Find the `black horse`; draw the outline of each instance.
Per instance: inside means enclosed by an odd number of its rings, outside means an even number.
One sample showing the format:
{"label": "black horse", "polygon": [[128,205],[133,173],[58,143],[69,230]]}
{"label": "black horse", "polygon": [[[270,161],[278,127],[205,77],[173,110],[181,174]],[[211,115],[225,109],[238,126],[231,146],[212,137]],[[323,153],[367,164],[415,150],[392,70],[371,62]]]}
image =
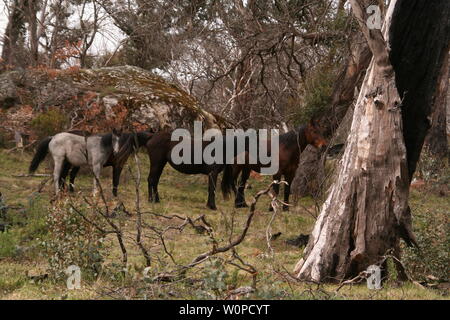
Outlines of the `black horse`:
{"label": "black horse", "polygon": [[[175,164],[172,160],[171,154],[173,149],[179,142],[175,141],[171,141],[171,132],[160,131],[162,132],[155,133],[151,139],[147,142],[146,147],[151,164],[148,179],[148,201],[158,203],[160,199],[158,192],[158,184],[165,165],[168,163],[176,170],[185,174],[203,174],[208,176],[208,194],[207,207],[213,210],[216,210],[215,196],[217,179],[218,175],[226,165],[217,163],[209,164],[205,163],[204,160],[199,164],[194,164],[194,156],[193,151],[191,154],[192,158],[190,163]],[[207,145],[212,142],[202,141],[202,152]],[[193,139],[191,142],[193,147]]]}

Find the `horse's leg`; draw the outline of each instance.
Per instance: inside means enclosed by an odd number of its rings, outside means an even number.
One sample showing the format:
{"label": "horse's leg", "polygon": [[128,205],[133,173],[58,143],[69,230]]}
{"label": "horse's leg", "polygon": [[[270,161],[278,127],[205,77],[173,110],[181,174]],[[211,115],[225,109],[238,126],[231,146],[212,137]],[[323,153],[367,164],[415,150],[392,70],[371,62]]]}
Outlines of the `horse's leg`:
{"label": "horse's leg", "polygon": [[74,192],[74,182],[78,172],[80,169],[80,167],[72,167],[72,169],[70,173],[69,191],[70,192]]}
{"label": "horse's leg", "polygon": [[[275,198],[276,197],[277,197],[279,193],[280,184],[274,184],[272,188],[273,188]],[[281,174],[277,174],[273,176],[273,181],[281,181]],[[269,205],[269,211],[273,211],[273,209],[272,205]]]}
{"label": "horse's leg", "polygon": [[55,157],[54,160],[54,169],[53,176],[55,187],[55,193],[58,194],[60,190],[60,181],[61,173],[64,163],[65,159],[62,157]]}
{"label": "horse's leg", "polygon": [[289,206],[286,204],[289,204],[289,200],[291,184],[295,175],[295,171],[293,174],[291,173],[285,176],[286,181],[288,184],[284,186],[284,199],[283,210],[285,211],[289,211]]}
{"label": "horse's leg", "polygon": [[242,170],[242,169],[240,166],[236,165],[232,165],[232,184],[231,188],[236,198],[237,194],[237,191],[236,182],[239,175]]}
{"label": "horse's leg", "polygon": [[148,178],[149,203],[150,202],[159,203],[160,201],[158,190],[158,185],[160,177],[167,162],[165,159],[161,161],[156,161],[156,159],[152,159],[151,164],[150,172]]}
{"label": "horse's leg", "polygon": [[241,176],[236,195],[235,203],[235,207],[238,208],[243,208],[248,207],[245,200],[245,187],[248,179],[250,175],[251,169],[244,167],[242,170]]}
{"label": "horse's leg", "polygon": [[98,183],[100,183],[100,174],[102,166],[101,163],[96,163],[94,164],[93,164],[92,168],[94,175],[94,182],[93,195],[95,196],[98,192]]}
{"label": "horse's leg", "polygon": [[217,208],[215,202],[215,195],[216,191],[217,179],[219,173],[218,170],[214,170],[208,174],[208,196],[207,207],[213,210],[217,210]]}
{"label": "horse's leg", "polygon": [[62,168],[60,175],[60,184],[59,186],[61,190],[65,189],[66,179],[69,172],[71,168],[71,164],[66,160],[64,160]]}
{"label": "horse's leg", "polygon": [[121,172],[123,168],[124,167],[113,166],[113,191],[112,191],[114,196],[117,197],[118,191],[118,187],[120,179]]}

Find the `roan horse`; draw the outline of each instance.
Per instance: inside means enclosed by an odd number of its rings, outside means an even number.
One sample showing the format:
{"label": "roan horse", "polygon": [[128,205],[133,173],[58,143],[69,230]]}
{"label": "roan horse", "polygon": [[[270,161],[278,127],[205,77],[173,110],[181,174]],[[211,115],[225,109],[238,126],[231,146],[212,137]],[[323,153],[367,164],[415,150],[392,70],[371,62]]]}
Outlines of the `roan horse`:
{"label": "roan horse", "polygon": [[[142,131],[134,133],[121,133],[119,139],[119,150],[122,155],[125,151],[125,156],[118,156],[119,152],[110,152],[106,161],[102,166],[104,167],[113,166],[113,187],[112,192],[114,196],[117,196],[121,172],[129,154],[133,151],[141,147],[146,145],[147,141],[152,137],[153,131],[149,130],[150,131]],[[69,192],[74,192],[74,182],[80,167],[72,164],[65,158],[60,175],[60,188],[62,188],[65,182],[66,178],[70,170]],[[78,135],[84,138],[90,135],[90,132],[75,130],[67,132],[68,133]],[[46,140],[50,141],[51,137],[44,139],[41,143],[36,154],[38,154],[41,145],[45,148]],[[41,152],[42,159],[40,159],[33,171],[35,171],[40,162],[45,158],[46,151]],[[33,165],[33,161],[30,167],[30,171]]]}
{"label": "roan horse", "polygon": [[[166,164],[169,163],[173,168],[182,173],[187,174],[203,174],[208,176],[208,194],[207,207],[213,210],[216,210],[215,198],[216,184],[218,175],[223,169],[225,165],[221,164],[207,164],[203,162],[200,164],[194,164],[193,158],[190,164],[176,164],[172,161],[171,156],[172,149],[180,142],[175,141],[171,141],[171,132],[160,131],[162,132],[155,133],[151,139],[147,142],[146,146],[151,165],[148,180],[149,201],[157,203],[160,199],[158,192],[158,185],[160,177]],[[202,141],[202,150],[211,142]],[[194,157],[193,152],[191,157]]]}
{"label": "roan horse", "polygon": [[102,135],[80,136],[82,135],[66,132],[61,133],[46,138],[39,143],[37,150],[32,160],[28,171],[32,173],[36,171],[39,165],[45,158],[49,151],[54,159],[54,169],[53,176],[56,194],[58,194],[63,184],[62,173],[66,175],[71,166],[78,168],[82,166],[90,165],[95,176],[94,181],[94,194],[97,190],[97,181],[100,177],[100,173],[101,169],[112,155],[119,151],[119,141],[121,133],[113,130],[114,132]]}
{"label": "roan horse", "polygon": [[[310,144],[317,148],[323,148],[327,144],[325,138],[321,135],[319,125],[313,120],[306,125],[301,126],[296,129],[279,136],[279,170],[273,177],[274,180],[280,181],[283,176],[285,180],[288,184],[284,186],[284,203],[289,204],[290,186],[298,167],[300,153]],[[255,164],[243,163],[245,164],[234,164],[230,167],[226,165],[222,182],[222,191],[225,196],[229,195],[232,189],[235,196],[235,208],[247,207],[244,194],[246,183],[252,170],[259,173],[264,166],[259,163]],[[275,184],[273,187],[276,196],[279,192],[279,185]],[[236,183],[238,176],[242,172],[241,177],[237,190]],[[288,206],[283,204],[283,210],[288,210]],[[268,141],[268,150],[270,150],[270,141]]]}
{"label": "roan horse", "polygon": [[[151,130],[132,133],[123,133],[120,135],[119,144],[120,149],[118,153],[111,153],[109,158],[103,166],[104,167],[113,166],[113,187],[112,192],[114,196],[118,196],[118,187],[122,170],[130,154],[141,147],[146,145],[147,141],[152,137],[153,130]],[[62,184],[64,182],[69,171],[71,168],[70,175],[69,191],[73,192],[74,181],[78,172],[81,167],[75,167],[66,161],[65,162],[61,176]],[[87,133],[83,131],[70,131],[68,132],[83,136],[87,136]]]}

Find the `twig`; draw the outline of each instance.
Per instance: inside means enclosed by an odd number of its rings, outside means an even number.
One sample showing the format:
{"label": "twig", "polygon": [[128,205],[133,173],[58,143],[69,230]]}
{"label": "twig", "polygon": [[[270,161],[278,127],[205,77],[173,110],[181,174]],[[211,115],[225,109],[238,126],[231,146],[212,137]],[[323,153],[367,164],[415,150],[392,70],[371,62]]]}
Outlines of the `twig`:
{"label": "twig", "polygon": [[[151,258],[147,250],[142,242],[141,236],[142,232],[142,215],[140,209],[140,192],[139,190],[141,178],[140,166],[138,157],[135,151],[134,155],[136,166],[137,173],[135,178],[133,175],[135,182],[135,188],[136,198],[135,202],[137,218],[136,221],[136,228],[137,232],[136,237],[136,242],[142,253],[145,259],[147,268],[151,265]],[[137,140],[135,145],[138,145]],[[136,139],[136,135],[134,135]],[[130,170],[131,173],[131,167]]]}
{"label": "twig", "polygon": [[34,173],[36,174],[26,174],[12,175],[12,177],[52,177],[52,175],[50,174],[38,174]]}

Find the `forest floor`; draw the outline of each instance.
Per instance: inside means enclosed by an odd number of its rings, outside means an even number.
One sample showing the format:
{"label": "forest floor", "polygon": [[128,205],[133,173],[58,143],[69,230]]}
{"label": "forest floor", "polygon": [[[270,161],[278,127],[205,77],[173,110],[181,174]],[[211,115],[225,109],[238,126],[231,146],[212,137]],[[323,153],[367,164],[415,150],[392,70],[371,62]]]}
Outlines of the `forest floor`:
{"label": "forest floor", "polygon": [[[53,196],[53,187],[50,180],[40,193],[36,192],[45,177],[16,177],[26,173],[32,154],[9,153],[0,150],[0,191],[3,195],[4,202],[9,208],[6,213],[8,220],[12,222],[5,232],[0,232],[0,299],[192,299],[229,298],[233,289],[252,285],[252,275],[243,269],[256,269],[256,291],[240,298],[265,299],[448,299],[448,289],[425,288],[411,282],[399,283],[392,274],[380,290],[369,290],[365,282],[342,287],[337,291],[338,285],[318,285],[295,281],[290,275],[295,265],[303,254],[304,247],[297,247],[287,244],[286,240],[311,232],[317,210],[312,198],[304,198],[288,212],[278,212],[275,216],[267,210],[271,200],[266,196],[262,196],[257,204],[255,215],[245,238],[235,249],[241,260],[233,259],[232,251],[221,253],[188,270],[184,277],[174,278],[172,282],[155,281],[154,277],[191,262],[195,257],[212,248],[213,240],[201,230],[197,231],[189,224],[180,231],[175,229],[185,222],[178,218],[168,219],[161,216],[177,215],[194,219],[203,215],[213,230],[214,239],[222,246],[228,244],[230,239],[236,239],[242,231],[249,213],[249,209],[233,209],[232,200],[225,201],[220,193],[216,194],[218,211],[206,210],[207,177],[199,175],[184,175],[167,166],[161,178],[159,189],[162,203],[152,204],[147,202],[146,176],[149,169],[146,154],[139,155],[142,178],[140,185],[141,211],[146,226],[143,230],[143,241],[152,258],[150,269],[145,269],[145,260],[136,243],[135,185],[130,172],[125,167],[121,181],[118,200],[111,198],[111,168],[105,169],[101,179],[108,206],[113,209],[121,201],[131,216],[120,213],[110,220],[123,230],[124,243],[128,254],[128,270],[124,274],[121,264],[121,251],[114,233],[107,235],[100,248],[101,262],[96,274],[81,268],[81,289],[67,290],[66,279],[52,277],[55,266],[50,264],[52,257],[47,248],[60,246],[63,241],[57,231],[48,226],[49,212],[59,205],[49,201]],[[450,205],[450,198],[433,191],[421,189],[412,189],[410,203],[414,214],[439,214],[447,218]],[[84,196],[90,201],[98,201],[100,208],[102,204],[99,198],[92,199],[92,177],[86,172],[80,174],[76,182],[76,193],[71,196],[74,202],[81,205]],[[251,189],[246,190],[247,202],[259,191],[267,188],[271,178],[250,179]],[[266,232],[270,224],[272,234],[282,233],[269,243],[274,253],[269,249]],[[40,166],[39,173],[51,173],[50,164],[48,160]],[[130,168],[136,172],[133,158],[129,158]],[[164,232],[164,243],[155,231]],[[195,224],[205,226],[199,219]],[[143,276],[144,270],[149,276]]]}

